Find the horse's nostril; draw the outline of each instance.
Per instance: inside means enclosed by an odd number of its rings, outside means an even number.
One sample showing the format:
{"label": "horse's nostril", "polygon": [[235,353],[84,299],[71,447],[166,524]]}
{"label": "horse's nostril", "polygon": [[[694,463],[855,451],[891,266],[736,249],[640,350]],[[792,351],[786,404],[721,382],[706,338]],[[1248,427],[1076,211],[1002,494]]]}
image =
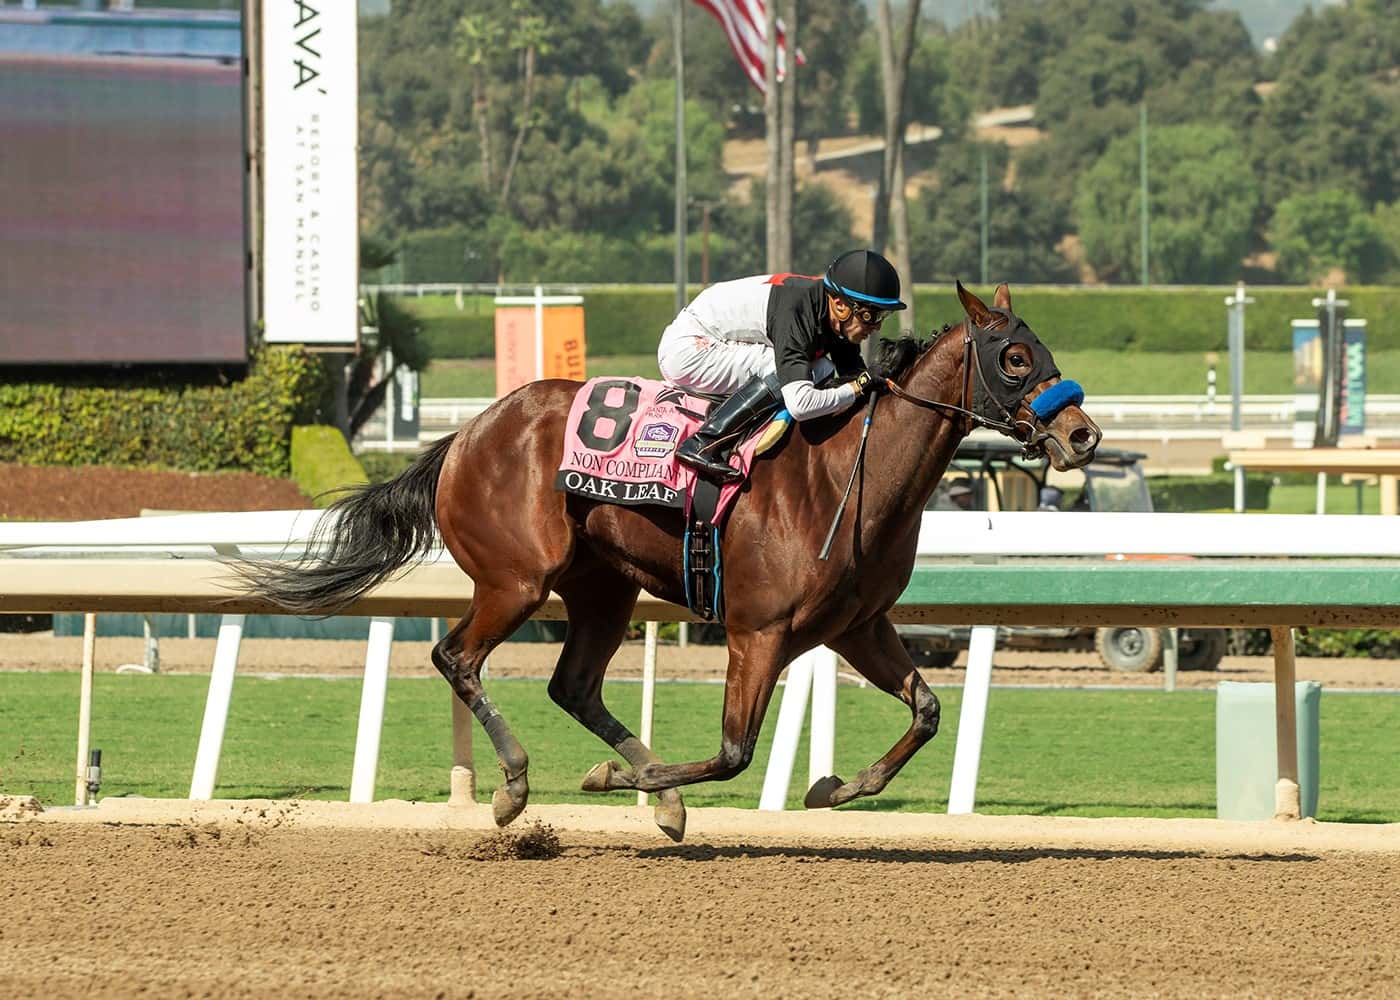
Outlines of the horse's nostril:
{"label": "horse's nostril", "polygon": [[1076,454],[1085,454],[1095,449],[1100,439],[1100,435],[1096,430],[1086,427],[1081,427],[1075,429],[1070,435],[1070,443]]}

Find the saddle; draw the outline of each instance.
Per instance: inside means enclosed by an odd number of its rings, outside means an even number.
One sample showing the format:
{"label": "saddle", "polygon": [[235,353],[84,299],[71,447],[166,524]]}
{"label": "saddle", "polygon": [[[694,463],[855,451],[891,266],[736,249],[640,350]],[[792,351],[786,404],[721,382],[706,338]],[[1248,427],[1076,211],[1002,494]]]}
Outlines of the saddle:
{"label": "saddle", "polygon": [[703,619],[723,621],[723,567],[720,539],[724,519],[745,482],[761,437],[772,438],[763,424],[732,453],[731,462],[743,475],[737,482],[721,485],[701,477],[675,459],[676,446],[703,423],[713,401],[658,381],[639,378],[600,377],[587,381],[576,395],[566,423],[563,456],[555,481],[555,488],[599,501],[633,506],[652,505],[684,510],[682,558],[688,608]]}

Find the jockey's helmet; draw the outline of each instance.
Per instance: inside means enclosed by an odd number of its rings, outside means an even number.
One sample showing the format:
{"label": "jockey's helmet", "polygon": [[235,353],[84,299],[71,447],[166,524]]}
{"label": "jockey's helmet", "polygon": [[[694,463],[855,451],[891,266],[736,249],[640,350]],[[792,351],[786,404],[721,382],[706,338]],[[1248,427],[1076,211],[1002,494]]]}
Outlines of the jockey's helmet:
{"label": "jockey's helmet", "polygon": [[829,292],[857,304],[870,306],[885,312],[905,309],[907,305],[900,300],[900,280],[897,271],[885,257],[872,250],[860,249],[846,252],[835,259],[827,268],[823,281]]}

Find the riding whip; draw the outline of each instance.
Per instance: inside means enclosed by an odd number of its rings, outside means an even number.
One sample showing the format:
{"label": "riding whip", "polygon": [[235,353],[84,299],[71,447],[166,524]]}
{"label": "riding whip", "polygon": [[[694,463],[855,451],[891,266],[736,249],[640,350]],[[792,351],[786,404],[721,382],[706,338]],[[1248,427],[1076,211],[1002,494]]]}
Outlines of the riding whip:
{"label": "riding whip", "polygon": [[830,528],[818,556],[819,561],[827,561],[836,530],[843,516],[854,482],[863,460],[863,455],[869,433],[874,411],[879,395],[873,392],[870,396],[857,453],[850,478]]}

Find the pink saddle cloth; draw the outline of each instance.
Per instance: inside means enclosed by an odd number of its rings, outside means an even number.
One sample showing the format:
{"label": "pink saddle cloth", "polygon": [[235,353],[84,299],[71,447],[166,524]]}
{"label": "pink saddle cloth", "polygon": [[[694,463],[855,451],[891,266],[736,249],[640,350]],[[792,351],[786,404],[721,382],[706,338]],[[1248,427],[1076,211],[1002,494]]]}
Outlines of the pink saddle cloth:
{"label": "pink saddle cloth", "polygon": [[[654,505],[685,509],[698,474],[675,459],[676,447],[702,424],[711,402],[659,381],[637,378],[598,377],[587,381],[573,400],[565,430],[564,455],[556,477],[556,488],[602,501],[628,505]],[[730,463],[747,478],[758,436],[752,434],[731,456]],[[743,484],[742,479],[721,488],[715,519],[720,520]]]}

